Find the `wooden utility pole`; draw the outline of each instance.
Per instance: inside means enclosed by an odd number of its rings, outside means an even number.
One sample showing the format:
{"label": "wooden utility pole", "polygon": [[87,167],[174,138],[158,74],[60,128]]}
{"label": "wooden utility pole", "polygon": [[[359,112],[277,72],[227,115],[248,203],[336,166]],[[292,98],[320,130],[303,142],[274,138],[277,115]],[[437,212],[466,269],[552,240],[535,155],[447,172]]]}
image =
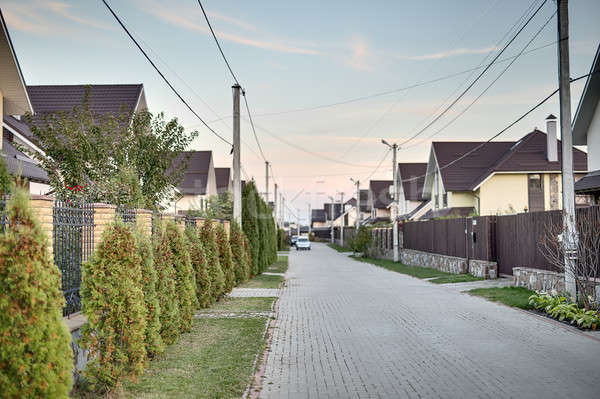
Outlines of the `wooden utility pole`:
{"label": "wooden utility pole", "polygon": [[393,205],[393,232],[393,258],[394,262],[398,262],[399,260],[398,223],[398,215],[399,193],[398,189],[397,168],[397,151],[398,147],[397,143],[392,145],[393,153],[393,182],[394,192]]}
{"label": "wooden utility pole", "polygon": [[233,218],[241,228],[242,224],[242,201],[241,178],[240,172],[241,170],[241,155],[240,151],[241,147],[240,142],[240,93],[241,87],[237,83],[232,87],[233,91]]}
{"label": "wooden utility pole", "polygon": [[569,57],[569,35],[568,0],[556,0],[558,9],[558,64],[559,86],[560,118],[562,150],[562,174],[563,230],[563,236],[565,271],[565,289],[575,300],[577,296],[574,272],[577,259],[577,242],[573,163],[572,131],[571,122],[570,72]]}
{"label": "wooden utility pole", "polygon": [[312,217],[311,208],[311,204],[309,201],[308,206],[308,226],[309,238],[312,231]]}
{"label": "wooden utility pole", "polygon": [[273,212],[273,216],[277,227],[279,228],[279,220],[277,210],[278,212],[278,202],[277,204],[278,198],[278,186],[276,182],[274,185],[274,191]]}
{"label": "wooden utility pole", "polygon": [[344,245],[344,227],[345,225],[344,220],[345,216],[344,213],[345,213],[343,197],[344,197],[344,193],[342,192],[339,194],[341,195],[340,202],[341,213],[340,232],[340,241],[342,248]]}
{"label": "wooden utility pole", "polygon": [[265,201],[269,206],[269,162],[267,161],[265,161]]}

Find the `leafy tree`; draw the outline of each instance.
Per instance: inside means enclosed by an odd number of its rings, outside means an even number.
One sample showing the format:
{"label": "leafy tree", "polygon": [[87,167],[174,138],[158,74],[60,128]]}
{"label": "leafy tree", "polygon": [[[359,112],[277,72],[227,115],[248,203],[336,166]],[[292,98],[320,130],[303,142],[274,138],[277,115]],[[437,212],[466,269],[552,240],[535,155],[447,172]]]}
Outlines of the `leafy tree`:
{"label": "leafy tree", "polygon": [[229,293],[233,289],[235,282],[235,275],[232,255],[232,251],[227,234],[222,224],[219,223],[215,228],[216,234],[216,241],[219,254],[219,262],[224,275],[224,288],[225,293]]}
{"label": "leafy tree", "polygon": [[225,192],[218,195],[211,195],[208,200],[208,204],[204,210],[193,209],[188,211],[188,216],[192,216],[213,219],[219,219],[232,220],[233,199],[231,193]]}
{"label": "leafy tree", "polygon": [[120,385],[124,378],[142,373],[146,360],[146,321],[147,313],[141,279],[141,263],[135,237],[131,227],[118,220],[104,231],[100,244],[96,248],[91,260],[83,264],[81,289],[82,311],[87,318],[87,323],[82,329],[82,338],[80,342],[82,347],[89,350],[89,360],[86,367],[85,374],[92,387],[99,386],[105,390]]}
{"label": "leafy tree", "polygon": [[179,228],[175,222],[171,220],[166,225],[166,231],[165,231],[172,255],[171,261],[176,274],[176,289],[180,318],[180,325],[179,327],[181,332],[188,332],[191,330],[194,313],[198,306],[195,290],[196,285],[195,278],[195,274],[191,264],[190,256],[183,236]]}
{"label": "leafy tree", "polygon": [[153,247],[154,263],[158,278],[156,287],[157,295],[160,299],[161,303],[160,321],[161,327],[160,334],[164,343],[168,345],[173,344],[179,336],[180,318],[179,308],[176,289],[176,273],[172,263],[173,254],[171,249],[162,223],[158,222],[155,228]]}
{"label": "leafy tree", "polygon": [[65,398],[73,385],[71,372],[73,367],[71,344],[71,337],[62,320],[62,308],[66,302],[60,290],[61,280],[60,272],[53,262],[48,249],[48,240],[43,233],[29,206],[27,193],[21,189],[17,189],[7,204],[9,225],[5,234],[0,235],[0,370],[0,390],[3,398]]}
{"label": "leafy tree", "polygon": [[216,242],[216,235],[212,220],[205,220],[201,227],[199,235],[203,245],[207,261],[209,274],[211,282],[211,303],[213,303],[223,295],[225,290],[225,277],[219,261],[219,251]]}
{"label": "leafy tree", "polygon": [[248,280],[248,260],[245,252],[244,243],[245,236],[243,232],[235,221],[232,221],[230,227],[230,243],[234,268],[235,281],[235,285],[238,285]]}
{"label": "leafy tree", "polygon": [[[135,113],[123,112],[119,115],[105,114],[95,114],[90,108],[88,87],[82,104],[67,112],[50,113],[41,116],[26,115],[25,119],[33,134],[34,142],[46,155],[34,154],[48,173],[51,185],[58,194],[73,194],[67,187],[82,186],[87,188],[79,193],[94,201],[154,209],[171,195],[172,189],[181,179],[187,164],[187,160],[174,164],[175,159],[197,135],[196,131],[186,134],[176,118],[166,122],[163,113],[154,116],[146,110]],[[23,147],[24,151],[31,153],[30,149]]]}
{"label": "leafy tree", "polygon": [[185,237],[187,242],[191,260],[195,272],[196,290],[196,295],[199,307],[202,308],[207,308],[211,303],[211,282],[206,258],[202,243],[197,233],[197,229],[194,227],[185,229]]}
{"label": "leafy tree", "polygon": [[357,253],[361,253],[367,257],[369,248],[371,244],[371,231],[365,226],[361,225],[358,231],[352,240],[352,248],[353,252]]}
{"label": "leafy tree", "polygon": [[161,308],[157,294],[157,273],[155,268],[152,244],[148,237],[138,230],[136,233],[136,238],[141,269],[141,281],[147,313],[146,320],[146,349],[148,356],[152,357],[164,351],[164,345],[160,333],[161,326],[160,319]]}
{"label": "leafy tree", "polygon": [[242,197],[242,228],[248,239],[251,252],[251,275],[255,276],[259,274],[259,261],[260,237],[258,223],[258,201],[256,187],[253,181],[249,181],[244,187]]}

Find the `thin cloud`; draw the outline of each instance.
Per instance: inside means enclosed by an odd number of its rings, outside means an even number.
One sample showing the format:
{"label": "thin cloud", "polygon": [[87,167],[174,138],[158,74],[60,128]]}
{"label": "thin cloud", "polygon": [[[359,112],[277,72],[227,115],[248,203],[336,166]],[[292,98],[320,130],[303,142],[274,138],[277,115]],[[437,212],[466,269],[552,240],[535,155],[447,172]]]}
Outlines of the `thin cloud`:
{"label": "thin cloud", "polygon": [[352,54],[350,58],[347,63],[350,66],[354,69],[359,70],[371,70],[371,59],[372,55],[368,45],[364,39],[360,38],[354,38],[351,43]]}
{"label": "thin cloud", "polygon": [[408,56],[404,55],[399,55],[395,57],[399,59],[416,61],[431,60],[454,57],[455,56],[471,54],[483,54],[488,53],[499,49],[495,46],[488,46],[490,47],[478,48],[461,48],[429,54]]}

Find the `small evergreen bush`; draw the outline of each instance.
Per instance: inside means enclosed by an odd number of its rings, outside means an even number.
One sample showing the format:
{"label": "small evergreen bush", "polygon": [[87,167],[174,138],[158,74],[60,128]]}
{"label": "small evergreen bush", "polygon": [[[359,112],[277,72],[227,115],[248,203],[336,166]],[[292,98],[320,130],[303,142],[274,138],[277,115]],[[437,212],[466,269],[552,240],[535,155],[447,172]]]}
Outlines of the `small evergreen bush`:
{"label": "small evergreen bush", "polygon": [[65,302],[61,290],[61,277],[60,272],[53,262],[48,249],[48,241],[41,229],[39,223],[34,217],[28,203],[28,195],[22,189],[16,189],[7,205],[9,225],[5,234],[0,235],[0,391],[2,398],[63,398],[68,396],[72,383],[73,356],[71,346],[71,337],[62,320],[62,310]]}
{"label": "small evergreen bush", "polygon": [[213,303],[224,294],[225,284],[225,277],[220,265],[218,248],[216,242],[215,228],[214,229],[212,220],[205,220],[201,227],[199,235],[203,245],[207,262],[211,285],[211,303]]}
{"label": "small evergreen bush", "polygon": [[160,321],[161,327],[160,334],[162,339],[165,344],[170,345],[176,341],[179,335],[180,316],[176,288],[176,275],[172,261],[173,254],[169,245],[163,225],[158,221],[155,231],[153,245],[154,263],[158,278],[156,287],[157,295],[160,300],[161,311],[160,314]]}
{"label": "small evergreen bush", "polygon": [[195,310],[198,306],[195,290],[196,286],[195,278],[195,274],[191,264],[190,256],[182,233],[180,229],[174,221],[169,221],[166,226],[166,236],[173,256],[172,261],[176,276],[176,289],[180,318],[180,323],[179,327],[181,332],[190,332]]}
{"label": "small evergreen bush", "polygon": [[87,318],[87,324],[82,327],[81,347],[89,350],[89,360],[84,374],[93,388],[109,389],[120,385],[124,378],[139,375],[143,370],[147,359],[145,346],[146,318],[147,314],[141,278],[141,262],[132,228],[117,220],[104,231],[101,241],[90,260],[82,266],[82,281],[80,290],[82,299],[82,311]]}
{"label": "small evergreen bush", "polygon": [[259,274],[259,261],[260,239],[258,223],[258,197],[255,185],[253,181],[249,181],[244,187],[242,195],[242,228],[248,239],[251,252],[251,275],[254,276]]}
{"label": "small evergreen bush", "polygon": [[158,296],[157,295],[157,274],[154,263],[153,251],[151,242],[148,237],[138,230],[136,233],[136,239],[141,265],[141,279],[147,313],[146,322],[146,349],[148,356],[152,357],[164,351],[164,344],[160,335],[160,314],[161,310]]}
{"label": "small evergreen bush", "polygon": [[244,233],[243,236],[243,243],[245,262],[245,279],[246,281],[253,277],[252,268],[252,256],[251,247],[248,239]]}
{"label": "small evergreen bush", "polygon": [[234,268],[235,282],[236,286],[246,281],[248,277],[247,274],[248,268],[247,264],[248,260],[245,253],[243,232],[235,221],[232,220],[230,228],[230,243]]}
{"label": "small evergreen bush", "polygon": [[207,308],[211,303],[211,283],[206,259],[202,243],[197,233],[197,229],[194,227],[192,228],[186,228],[185,233],[187,243],[193,268],[195,272],[196,290],[196,295],[199,308]]}
{"label": "small evergreen bush", "polygon": [[268,250],[269,246],[268,239],[268,224],[267,226],[268,217],[266,214],[265,204],[263,200],[259,198],[257,206],[258,212],[259,212],[258,217],[259,243],[259,247],[258,274],[260,274],[266,270],[268,266],[269,255]]}
{"label": "small evergreen bush", "polygon": [[225,294],[230,293],[235,284],[235,277],[233,260],[232,255],[232,251],[227,234],[222,224],[218,224],[215,229],[216,231],[216,241],[219,254],[219,262],[224,275],[225,287]]}

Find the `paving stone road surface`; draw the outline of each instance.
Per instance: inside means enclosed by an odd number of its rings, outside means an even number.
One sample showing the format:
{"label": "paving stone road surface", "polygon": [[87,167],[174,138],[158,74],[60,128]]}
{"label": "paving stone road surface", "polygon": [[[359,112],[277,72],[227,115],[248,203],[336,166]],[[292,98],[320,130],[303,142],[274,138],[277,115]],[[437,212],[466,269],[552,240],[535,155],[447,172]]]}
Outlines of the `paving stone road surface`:
{"label": "paving stone road surface", "polygon": [[600,398],[600,342],[559,326],[554,322],[453,290],[350,259],[318,243],[311,251],[291,252],[287,283],[279,302],[279,313],[268,359],[260,398]]}

